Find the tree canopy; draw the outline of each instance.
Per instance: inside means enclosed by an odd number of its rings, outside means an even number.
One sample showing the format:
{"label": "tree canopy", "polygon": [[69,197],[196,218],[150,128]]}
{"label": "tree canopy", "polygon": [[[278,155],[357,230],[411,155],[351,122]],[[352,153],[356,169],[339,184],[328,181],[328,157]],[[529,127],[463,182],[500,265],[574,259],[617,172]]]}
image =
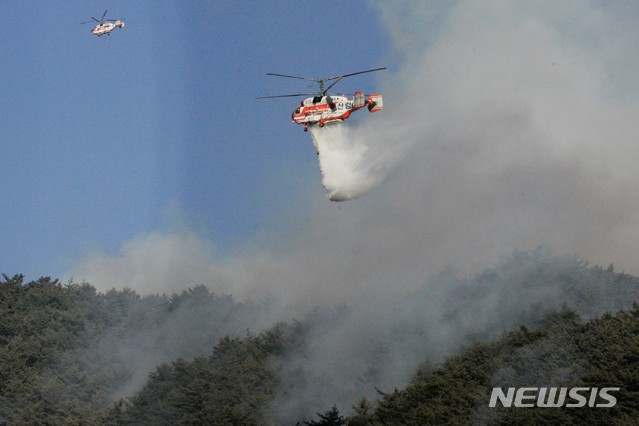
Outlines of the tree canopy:
{"label": "tree canopy", "polygon": [[[301,320],[265,326],[259,322],[268,306],[237,302],[229,295],[217,295],[201,284],[172,295],[140,295],[128,288],[101,293],[88,283],[62,283],[47,276],[28,283],[21,274],[0,279],[0,424],[169,424],[264,425],[281,423],[281,403],[314,377],[302,374],[303,365],[290,360],[317,346],[307,344],[325,317],[313,314]],[[441,325],[458,324],[461,330],[469,323],[463,346],[440,361],[425,356],[408,384],[399,389],[378,389],[378,398],[363,398],[353,406],[337,400],[334,406],[309,406],[307,416],[290,421],[302,425],[521,424],[639,424],[639,308],[633,301],[639,300],[638,278],[609,268],[593,267],[578,259],[534,251],[515,254],[500,264],[469,279],[461,279],[448,270],[435,278],[435,285],[446,287]],[[536,409],[487,407],[492,388],[529,386],[588,387],[620,387],[615,408],[554,408]],[[382,363],[363,370],[362,383],[374,389]],[[384,343],[382,335],[371,350],[371,363],[397,340]],[[419,317],[409,325],[411,332],[420,333]],[[490,312],[472,301],[492,301]],[[488,327],[472,330],[472,323],[481,321]],[[504,327],[504,318],[509,318],[511,327]],[[335,315],[345,315],[339,308]]]}

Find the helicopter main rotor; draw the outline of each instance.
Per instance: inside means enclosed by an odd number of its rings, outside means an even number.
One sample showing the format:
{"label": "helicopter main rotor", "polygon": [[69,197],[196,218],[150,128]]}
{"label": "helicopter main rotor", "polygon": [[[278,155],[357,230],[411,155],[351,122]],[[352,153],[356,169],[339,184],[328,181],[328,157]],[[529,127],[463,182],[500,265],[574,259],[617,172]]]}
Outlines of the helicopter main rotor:
{"label": "helicopter main rotor", "polygon": [[[98,23],[99,24],[101,24],[105,22],[115,22],[118,20],[110,19],[104,19],[108,11],[109,10],[105,10],[100,20],[94,17],[91,17],[92,21],[81,22],[81,24],[84,24],[91,23],[94,21]],[[119,20],[124,20],[124,18],[123,18]]]}
{"label": "helicopter main rotor", "polygon": [[[366,73],[378,71],[387,69],[385,66],[380,68],[372,69],[339,75],[334,77],[322,78],[313,78],[296,76],[273,73],[265,73],[267,75],[312,81],[319,85],[319,92],[310,94],[305,93],[285,95],[265,96],[255,98],[258,99],[286,97],[309,96],[325,96],[329,90],[337,84],[343,78]],[[327,82],[335,80],[335,81],[325,88],[323,87]]]}

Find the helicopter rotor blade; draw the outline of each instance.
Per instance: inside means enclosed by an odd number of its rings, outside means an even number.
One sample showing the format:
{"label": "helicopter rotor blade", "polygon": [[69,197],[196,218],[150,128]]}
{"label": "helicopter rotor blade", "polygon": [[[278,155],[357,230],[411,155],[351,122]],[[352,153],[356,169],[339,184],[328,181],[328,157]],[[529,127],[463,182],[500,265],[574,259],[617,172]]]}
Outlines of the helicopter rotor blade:
{"label": "helicopter rotor blade", "polygon": [[101,22],[102,20],[103,22],[106,15],[108,10],[105,10],[105,11],[102,16],[101,18]]}
{"label": "helicopter rotor blade", "polygon": [[312,81],[318,82],[318,79],[305,77],[294,76],[281,74],[273,73],[266,73],[266,75],[276,76],[283,77],[299,79],[307,80]]}
{"label": "helicopter rotor blade", "polygon": [[345,74],[333,77],[326,79],[327,81],[336,79],[340,79],[346,77],[362,74],[366,73],[379,71],[387,69],[386,67],[382,67],[380,68],[372,69]]}
{"label": "helicopter rotor blade", "polygon": [[[310,81],[314,81],[315,83],[319,85],[319,90],[318,94],[322,96],[326,95],[329,90],[339,82],[343,78],[361,74],[379,71],[387,69],[386,67],[381,67],[379,68],[371,69],[340,75],[334,77],[326,78],[312,78],[296,76],[274,73],[266,73],[267,75],[299,79]],[[324,84],[330,81],[334,81],[326,88],[324,88]],[[300,94],[298,95],[290,95],[293,96],[302,96],[307,94]]]}
{"label": "helicopter rotor blade", "polygon": [[322,94],[324,95],[325,94],[335,85],[343,78],[346,76],[340,76],[340,77],[335,79],[335,81],[328,86],[323,92]]}
{"label": "helicopter rotor blade", "polygon": [[271,96],[263,96],[257,97],[254,99],[259,99],[278,98],[290,97],[309,96],[313,96],[316,94],[301,93],[299,94],[277,95]]}
{"label": "helicopter rotor blade", "polygon": [[327,81],[336,80],[328,86],[325,90],[323,90],[322,94],[324,94],[339,82],[343,78],[361,74],[378,71],[387,69],[386,67],[383,67],[379,68],[361,71],[345,74],[338,76],[329,78],[324,81]]}

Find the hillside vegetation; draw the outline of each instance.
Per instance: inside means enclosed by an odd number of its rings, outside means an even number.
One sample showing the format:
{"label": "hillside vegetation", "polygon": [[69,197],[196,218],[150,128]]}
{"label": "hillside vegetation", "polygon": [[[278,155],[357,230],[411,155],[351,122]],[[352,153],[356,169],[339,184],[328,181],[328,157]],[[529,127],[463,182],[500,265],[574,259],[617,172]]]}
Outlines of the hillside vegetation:
{"label": "hillside vegetation", "polygon": [[[574,311],[564,310],[547,316],[540,326],[530,329],[524,326],[491,343],[475,343],[459,355],[451,358],[438,368],[423,366],[406,388],[385,395],[375,404],[362,402],[358,411],[349,421],[350,425],[499,424],[505,425],[522,424],[572,425],[583,424],[639,424],[639,305],[629,312],[620,312],[583,322]],[[615,394],[617,401],[615,408],[503,408],[488,408],[492,387],[532,387],[620,387]]]}
{"label": "hillside vegetation", "polygon": [[114,402],[140,388],[147,379],[148,373],[165,360],[173,360],[181,356],[191,358],[202,353],[209,353],[222,337],[246,332],[260,312],[261,306],[235,303],[230,296],[218,296],[203,286],[198,286],[178,294],[141,296],[129,289],[99,293],[89,284],[63,284],[48,277],[24,284],[21,274],[10,278],[5,275],[0,287],[0,423],[49,424],[101,424],[112,408]]}
{"label": "hillside vegetation", "polygon": [[[45,277],[25,284],[23,275],[4,276],[0,284],[0,424],[209,424],[218,425],[309,424],[392,425],[465,424],[639,424],[639,308],[632,303],[639,299],[638,279],[610,268],[590,267],[581,260],[535,251],[515,254],[497,266],[468,280],[457,278],[454,273],[445,272],[427,284],[447,289],[441,324],[459,324],[462,329],[474,319],[484,327],[469,327],[463,346],[441,361],[431,359],[425,346],[423,362],[403,389],[379,389],[379,399],[362,399],[354,405],[337,402],[336,406],[308,407],[308,416],[283,417],[281,402],[297,393],[298,382],[282,380],[283,371],[290,373],[290,358],[303,349],[323,315],[312,315],[295,322],[263,328],[260,321],[268,306],[234,302],[231,296],[217,295],[201,285],[175,295],[140,295],[129,289],[98,292],[90,284],[66,283]],[[488,408],[490,393],[493,387],[546,386],[620,387],[615,408]],[[376,374],[369,375],[364,384],[374,389]],[[491,300],[490,311],[477,301]],[[302,383],[306,377],[301,370],[297,376]]]}

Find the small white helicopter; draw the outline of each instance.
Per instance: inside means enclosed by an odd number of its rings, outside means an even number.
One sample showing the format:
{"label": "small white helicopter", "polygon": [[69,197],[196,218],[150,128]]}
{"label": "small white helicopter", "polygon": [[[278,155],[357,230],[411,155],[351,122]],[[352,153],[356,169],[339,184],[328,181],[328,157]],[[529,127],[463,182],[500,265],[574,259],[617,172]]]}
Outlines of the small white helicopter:
{"label": "small white helicopter", "polygon": [[108,35],[118,27],[125,28],[125,25],[123,21],[119,19],[115,20],[109,19],[105,20],[105,18],[107,11],[106,9],[100,20],[96,19],[95,17],[91,17],[92,21],[81,22],[81,24],[93,23],[94,21],[99,23],[91,31],[92,34],[99,37],[103,35]]}
{"label": "small white helicopter", "polygon": [[[383,70],[387,67],[378,68],[346,74],[328,78],[311,78],[271,73],[267,73],[267,75],[315,81],[319,86],[319,92],[312,94],[305,93],[257,97],[256,99],[261,99],[287,97],[312,96],[303,100],[298,108],[293,112],[291,117],[293,122],[304,125],[304,131],[308,131],[308,127],[316,124],[321,127],[328,123],[338,123],[350,117],[351,113],[368,105],[369,112],[377,112],[383,109],[383,102],[382,95],[376,94],[367,95],[359,91],[355,92],[353,98],[349,99],[344,95],[329,95],[328,91],[343,78],[360,74]],[[325,90],[324,83],[335,80]]]}

